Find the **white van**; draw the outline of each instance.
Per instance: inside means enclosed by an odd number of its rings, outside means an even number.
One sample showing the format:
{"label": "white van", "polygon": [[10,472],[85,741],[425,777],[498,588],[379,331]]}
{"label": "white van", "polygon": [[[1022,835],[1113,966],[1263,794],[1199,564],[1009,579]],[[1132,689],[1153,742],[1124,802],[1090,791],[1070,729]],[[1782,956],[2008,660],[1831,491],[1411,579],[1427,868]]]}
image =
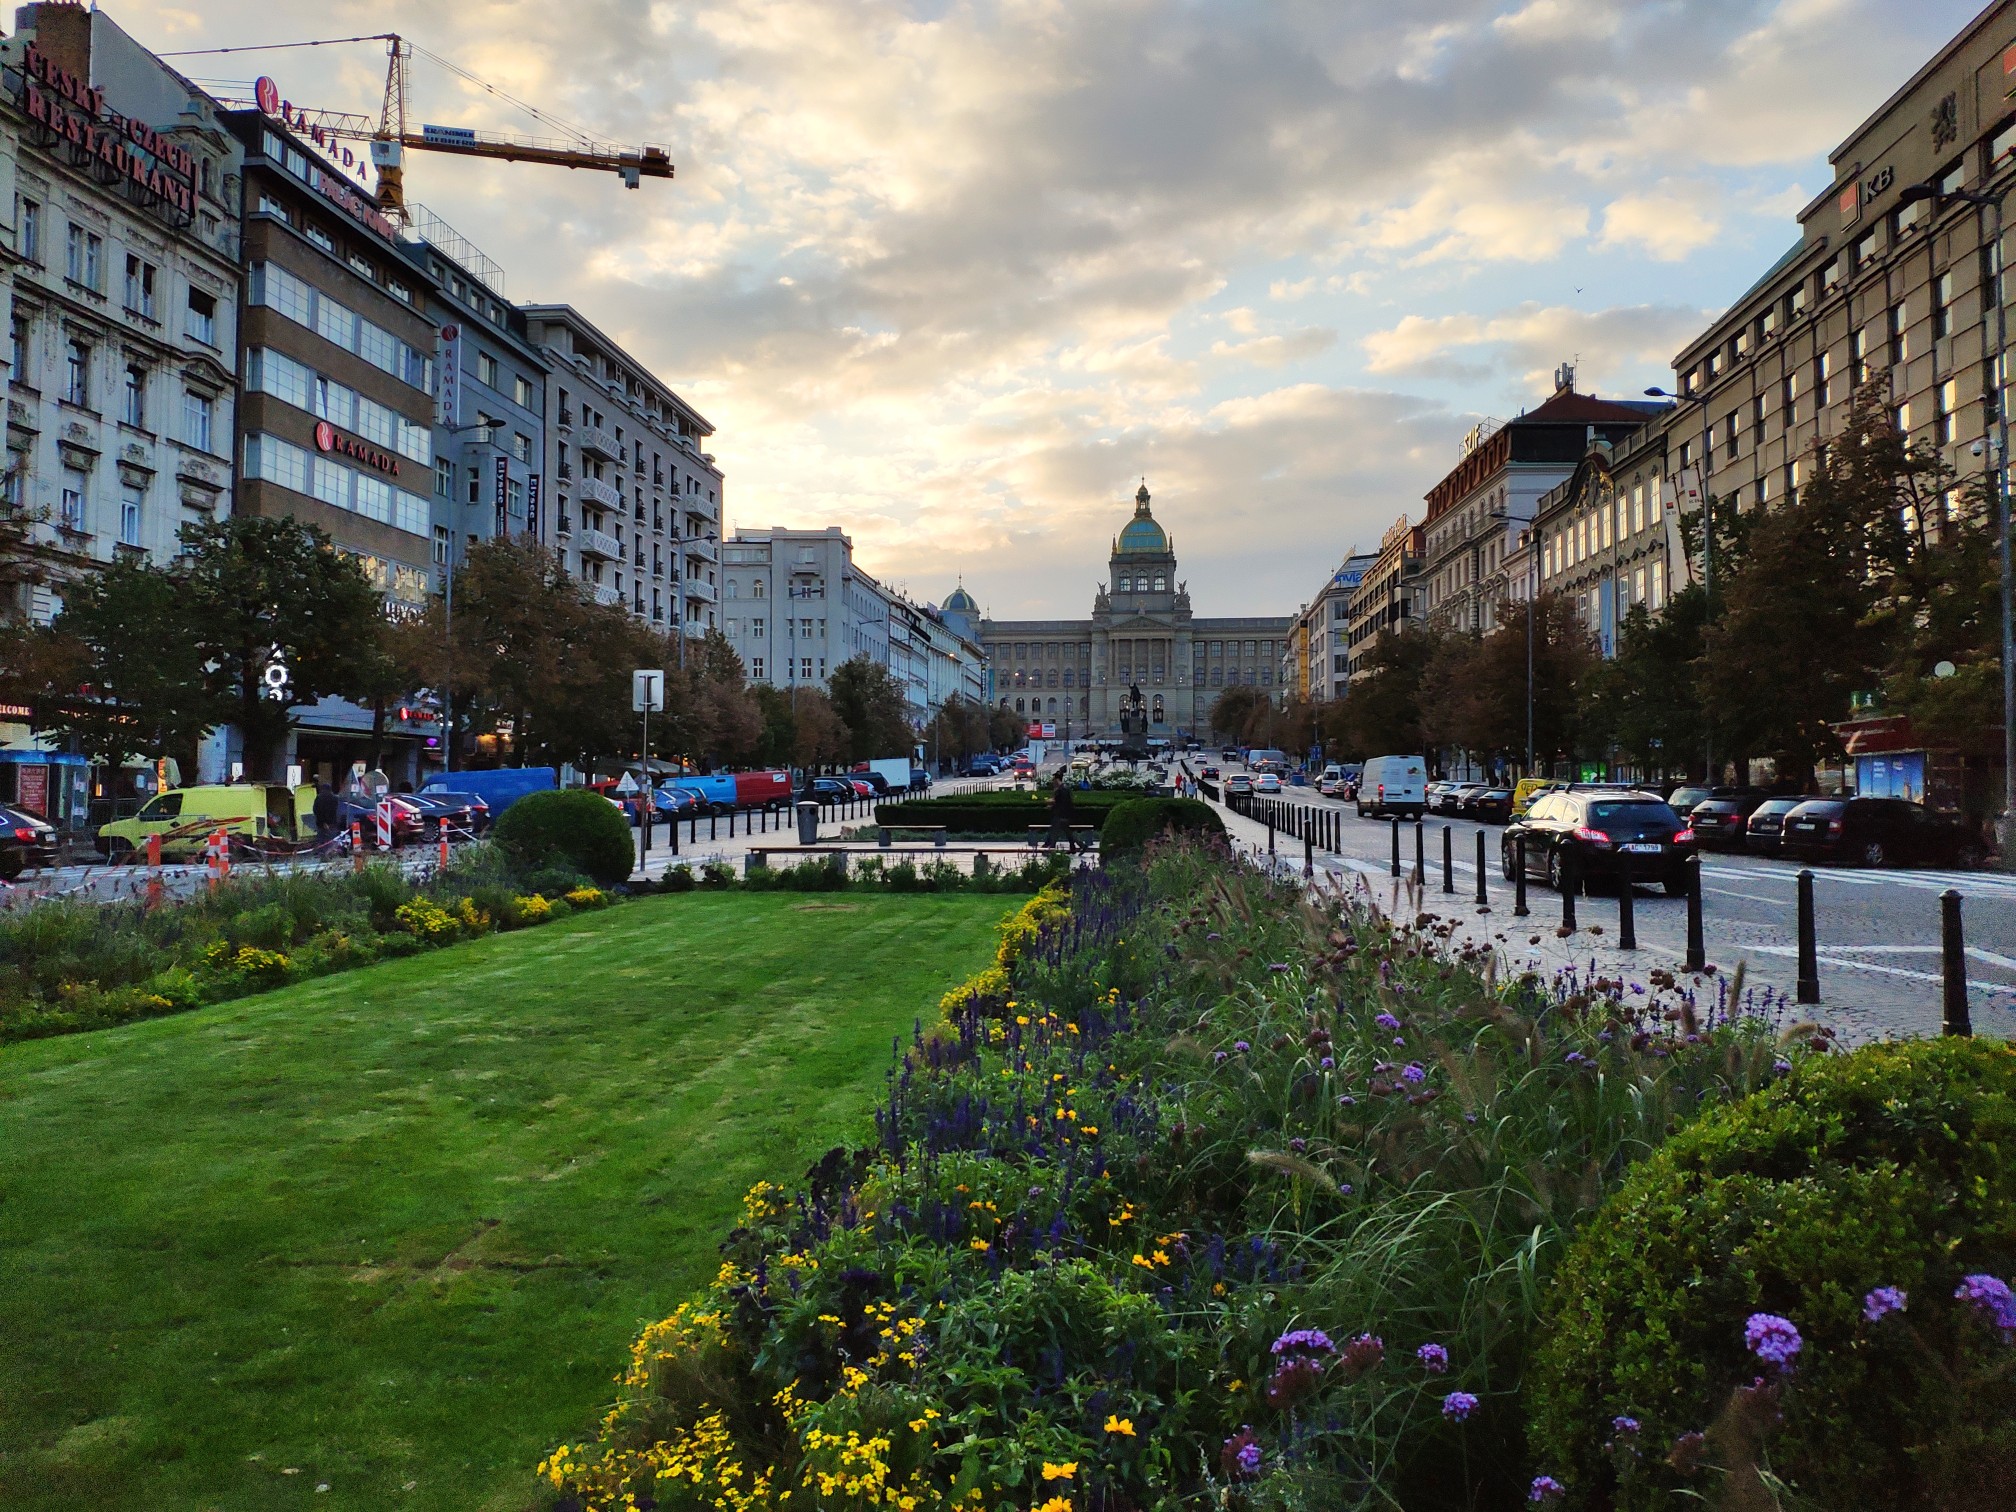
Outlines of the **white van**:
{"label": "white van", "polygon": [[1426,810],[1425,757],[1417,756],[1386,756],[1369,759],[1364,764],[1358,788],[1356,807],[1359,817],[1381,817],[1398,816],[1420,819]]}

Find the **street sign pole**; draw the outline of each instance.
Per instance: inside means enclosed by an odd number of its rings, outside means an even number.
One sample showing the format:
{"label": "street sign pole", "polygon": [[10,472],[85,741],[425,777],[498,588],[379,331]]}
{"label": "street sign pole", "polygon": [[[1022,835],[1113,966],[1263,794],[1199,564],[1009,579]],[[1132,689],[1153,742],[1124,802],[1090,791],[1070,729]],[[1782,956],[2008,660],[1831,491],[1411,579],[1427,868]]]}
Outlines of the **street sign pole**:
{"label": "street sign pole", "polygon": [[640,758],[642,789],[639,801],[639,870],[644,870],[650,851],[652,815],[652,788],[649,767],[649,715],[654,709],[662,710],[664,706],[665,673],[663,669],[638,669],[633,672],[633,709],[642,714],[642,742]]}

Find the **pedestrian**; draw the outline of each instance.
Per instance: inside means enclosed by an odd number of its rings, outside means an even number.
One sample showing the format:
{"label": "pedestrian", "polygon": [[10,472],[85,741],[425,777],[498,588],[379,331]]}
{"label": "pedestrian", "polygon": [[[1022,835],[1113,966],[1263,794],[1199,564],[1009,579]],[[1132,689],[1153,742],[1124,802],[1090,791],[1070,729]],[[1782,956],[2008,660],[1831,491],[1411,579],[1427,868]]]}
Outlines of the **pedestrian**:
{"label": "pedestrian", "polygon": [[312,811],[315,824],[318,844],[326,844],[340,832],[340,803],[332,786],[326,780],[318,783]]}
{"label": "pedestrian", "polygon": [[1068,849],[1071,842],[1071,825],[1074,815],[1074,800],[1071,788],[1061,772],[1054,783],[1051,804],[1051,832],[1048,844],[1054,844],[1061,839]]}

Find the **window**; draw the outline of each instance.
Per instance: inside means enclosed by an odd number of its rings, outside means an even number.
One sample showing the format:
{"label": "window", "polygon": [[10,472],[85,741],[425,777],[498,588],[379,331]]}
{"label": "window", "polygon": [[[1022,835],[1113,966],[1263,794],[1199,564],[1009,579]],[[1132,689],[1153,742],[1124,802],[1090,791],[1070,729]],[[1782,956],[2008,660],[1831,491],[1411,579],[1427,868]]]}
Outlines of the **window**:
{"label": "window", "polygon": [[143,496],[141,488],[130,484],[122,484],[119,535],[119,544],[130,547],[139,547],[142,543],[142,522]]}
{"label": "window", "polygon": [[1866,327],[1856,329],[1850,336],[1851,385],[1858,388],[1867,382],[1869,377],[1868,348],[1868,333]]}
{"label": "window", "polygon": [[477,373],[478,381],[491,388],[496,388],[498,383],[498,364],[494,356],[486,353],[479,353],[477,357]]}
{"label": "window", "polygon": [[1955,163],[1940,175],[1937,183],[1938,191],[1942,196],[1949,195],[1964,187],[1966,176],[1964,160]]}
{"label": "window", "polygon": [[452,535],[448,528],[443,526],[434,526],[432,532],[431,560],[436,566],[447,567],[452,543]]}
{"label": "window", "polygon": [[30,262],[39,264],[41,260],[40,233],[41,208],[38,202],[27,199],[19,199],[17,213],[18,251],[23,258]]}
{"label": "window", "polygon": [[59,514],[61,526],[67,530],[81,532],[85,530],[85,501],[88,482],[85,473],[66,466],[61,473]]}
{"label": "window", "polygon": [[531,459],[531,441],[529,437],[521,433],[514,433],[511,446],[511,454],[518,461],[522,463],[529,463]]}
{"label": "window", "polygon": [[191,338],[212,346],[216,345],[215,317],[216,313],[216,297],[206,292],[193,289],[189,292],[184,334]]}
{"label": "window", "polygon": [[374,264],[357,252],[351,251],[346,258],[352,270],[374,283],[378,281],[378,273]]}
{"label": "window", "polygon": [[155,266],[130,253],[125,260],[124,306],[127,311],[151,320],[156,317],[155,290],[157,270]]}
{"label": "window", "polygon": [[765,580],[759,577],[752,584],[752,598],[761,599],[765,598],[767,589]]}
{"label": "window", "polygon": [[754,617],[751,621],[751,638],[756,639],[763,639],[766,635],[766,620],[762,617]]}
{"label": "window", "polygon": [[103,264],[103,242],[100,236],[73,223],[69,226],[66,256],[66,274],[69,280],[97,292],[102,292]]}
{"label": "window", "polygon": [[530,409],[534,406],[534,395],[532,382],[521,376],[513,376],[513,399],[519,406]]}
{"label": "window", "polygon": [[90,374],[91,348],[80,340],[73,338],[67,344],[65,402],[88,409],[90,401]]}
{"label": "window", "polygon": [[1852,251],[1852,271],[1860,272],[1875,260],[1877,249],[1877,232],[1872,228],[1854,243]]}
{"label": "window", "polygon": [[305,227],[306,235],[312,243],[331,253],[335,252],[335,242],[330,233],[320,225],[312,222]]}
{"label": "window", "polygon": [[1814,367],[1814,386],[1816,419],[1819,412],[1833,403],[1831,384],[1832,368],[1831,353],[1823,351],[1816,357]]}
{"label": "window", "polygon": [[120,420],[126,425],[140,429],[145,429],[146,370],[138,364],[129,364],[125,367]]}
{"label": "window", "polygon": [[212,397],[193,391],[184,391],[183,441],[191,447],[206,453],[212,450],[215,402]]}
{"label": "window", "polygon": [[1757,441],[1761,443],[1766,438],[1768,407],[1769,401],[1768,394],[1760,392],[1752,400],[1752,421]]}
{"label": "window", "polygon": [[1664,560],[1655,559],[1651,565],[1651,607],[1657,609],[1663,605],[1665,598],[1664,573]]}
{"label": "window", "polygon": [[1634,532],[1645,530],[1647,522],[1647,489],[1643,481],[1634,485],[1632,493],[1632,528]]}
{"label": "window", "polygon": [[1740,452],[1740,412],[1732,411],[1726,418],[1724,423],[1725,443],[1725,456],[1732,460],[1738,457]]}
{"label": "window", "polygon": [[1921,223],[1926,214],[1928,204],[1923,200],[1918,200],[1898,208],[1892,215],[1893,240],[1900,240],[1912,229]]}
{"label": "window", "polygon": [[1908,400],[1894,407],[1893,418],[1896,429],[1900,436],[1908,437],[1911,429],[1912,421],[1912,409]]}
{"label": "window", "polygon": [[29,373],[28,350],[30,332],[28,319],[17,311],[11,316],[10,347],[10,377],[13,382],[26,384]]}
{"label": "window", "polygon": [[1893,366],[1900,365],[1908,361],[1910,356],[1907,305],[1901,301],[1889,310],[1889,327],[1890,361]]}
{"label": "window", "polygon": [[751,662],[752,676],[757,680],[763,680],[765,676],[765,668],[764,657],[754,657]]}
{"label": "window", "polygon": [[1783,426],[1788,432],[1796,422],[1796,404],[1798,388],[1798,378],[1795,371],[1788,371],[1781,382],[1780,401],[1783,412]]}
{"label": "window", "polygon": [[387,286],[388,291],[393,297],[410,304],[412,300],[411,290],[406,284],[395,279],[388,281]]}
{"label": "window", "polygon": [[1786,308],[1788,320],[1796,318],[1805,312],[1809,302],[1809,293],[1806,285],[1802,283],[1794,287],[1787,297]]}
{"label": "window", "polygon": [[1991,175],[2003,161],[2016,147],[2016,121],[2012,121],[1996,133],[1989,144],[1989,171]]}
{"label": "window", "polygon": [[1953,273],[1949,270],[1937,275],[1932,284],[1932,318],[1934,339],[1943,338],[1952,333]]}

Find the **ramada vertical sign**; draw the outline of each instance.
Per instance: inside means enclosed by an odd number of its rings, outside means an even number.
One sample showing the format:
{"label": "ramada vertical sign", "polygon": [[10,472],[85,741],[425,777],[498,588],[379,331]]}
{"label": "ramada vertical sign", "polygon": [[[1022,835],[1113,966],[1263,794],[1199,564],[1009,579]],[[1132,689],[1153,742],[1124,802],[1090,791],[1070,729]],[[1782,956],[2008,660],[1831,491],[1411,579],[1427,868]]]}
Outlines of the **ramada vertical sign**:
{"label": "ramada vertical sign", "polygon": [[143,201],[186,222],[195,214],[195,163],[191,153],[144,122],[121,115],[107,106],[103,89],[86,83],[29,42],[24,49],[17,96],[28,121],[48,134],[46,145],[67,144],[74,156],[87,160],[137,193]]}

